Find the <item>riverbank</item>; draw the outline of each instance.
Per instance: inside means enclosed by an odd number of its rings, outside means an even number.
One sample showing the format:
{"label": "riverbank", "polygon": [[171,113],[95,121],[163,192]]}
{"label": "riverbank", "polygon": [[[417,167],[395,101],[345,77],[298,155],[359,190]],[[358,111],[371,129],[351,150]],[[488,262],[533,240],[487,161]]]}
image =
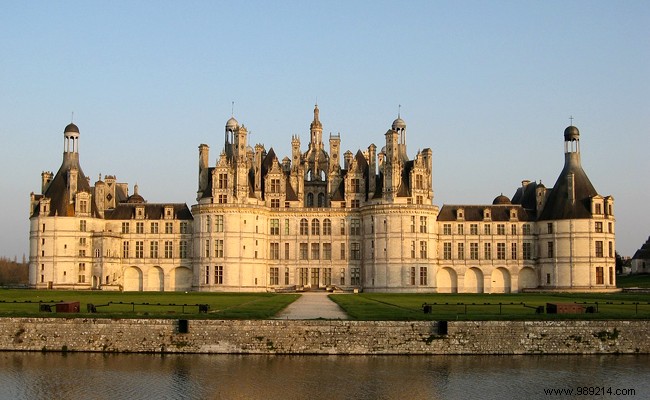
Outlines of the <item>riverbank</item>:
{"label": "riverbank", "polygon": [[0,351],[61,351],[147,353],[279,354],[377,355],[384,354],[460,355],[499,354],[650,354],[650,320],[542,321],[353,321],[331,320],[182,320],[165,319],[1,318],[0,323]]}

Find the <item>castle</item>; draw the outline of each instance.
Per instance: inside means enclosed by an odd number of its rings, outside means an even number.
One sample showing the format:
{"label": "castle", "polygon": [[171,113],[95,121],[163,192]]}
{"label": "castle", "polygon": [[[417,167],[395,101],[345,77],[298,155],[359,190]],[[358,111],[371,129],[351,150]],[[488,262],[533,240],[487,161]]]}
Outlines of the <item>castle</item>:
{"label": "castle", "polygon": [[385,145],[379,152],[373,143],[364,151],[341,153],[340,136],[330,134],[327,152],[317,105],[309,131],[310,143],[303,153],[299,136],[291,137],[291,156],[280,160],[272,148],[267,151],[263,145],[249,146],[247,129],[233,117],[226,122],[223,148],[212,166],[208,145],[200,144],[197,200],[195,205],[146,202],[136,186],[130,196],[128,185],[107,174],[92,185],[79,166],[79,130],[73,123],[65,127],[63,162],[57,173],[43,172],[41,194],[30,194],[30,286],[39,289],[89,289],[139,291],[275,291],[328,288],[385,292],[507,293],[525,290],[604,291],[616,289],[613,197],[599,196],[581,166],[579,129],[570,125],[564,132],[565,164],[553,188],[525,180],[512,197],[497,196],[490,205],[433,205],[432,149],[424,149],[409,160],[406,143],[406,122],[398,117],[385,134]]}

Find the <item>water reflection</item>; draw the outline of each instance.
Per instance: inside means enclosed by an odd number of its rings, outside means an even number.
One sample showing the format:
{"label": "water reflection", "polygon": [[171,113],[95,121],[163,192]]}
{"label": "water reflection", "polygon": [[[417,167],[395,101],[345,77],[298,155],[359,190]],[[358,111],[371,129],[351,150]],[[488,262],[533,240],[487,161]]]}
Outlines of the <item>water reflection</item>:
{"label": "water reflection", "polygon": [[[644,398],[650,391],[650,384],[645,379],[650,370],[650,356],[247,356],[225,355],[140,355],[73,353],[0,353],[0,399],[293,399],[316,398],[341,399],[428,399],[545,398],[544,389],[595,386],[634,389],[638,398]],[[629,399],[635,396],[620,397]]]}

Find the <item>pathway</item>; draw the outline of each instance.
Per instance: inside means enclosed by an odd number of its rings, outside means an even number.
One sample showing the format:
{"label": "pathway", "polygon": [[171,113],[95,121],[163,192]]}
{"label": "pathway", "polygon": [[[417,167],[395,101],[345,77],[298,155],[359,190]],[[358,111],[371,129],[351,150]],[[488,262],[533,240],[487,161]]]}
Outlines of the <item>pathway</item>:
{"label": "pathway", "polygon": [[347,315],[338,305],[328,298],[328,292],[305,292],[296,300],[276,315],[275,319],[316,319],[320,318],[327,319],[348,319]]}

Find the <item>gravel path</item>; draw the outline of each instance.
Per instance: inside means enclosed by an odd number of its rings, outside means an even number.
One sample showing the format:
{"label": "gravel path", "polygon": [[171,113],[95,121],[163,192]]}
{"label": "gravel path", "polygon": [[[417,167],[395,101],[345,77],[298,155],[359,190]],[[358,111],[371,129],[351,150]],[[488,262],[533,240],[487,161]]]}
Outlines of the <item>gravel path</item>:
{"label": "gravel path", "polygon": [[320,318],[327,319],[348,319],[347,314],[335,303],[328,298],[328,292],[306,292],[301,294],[301,297],[276,315],[275,319],[316,319]]}

